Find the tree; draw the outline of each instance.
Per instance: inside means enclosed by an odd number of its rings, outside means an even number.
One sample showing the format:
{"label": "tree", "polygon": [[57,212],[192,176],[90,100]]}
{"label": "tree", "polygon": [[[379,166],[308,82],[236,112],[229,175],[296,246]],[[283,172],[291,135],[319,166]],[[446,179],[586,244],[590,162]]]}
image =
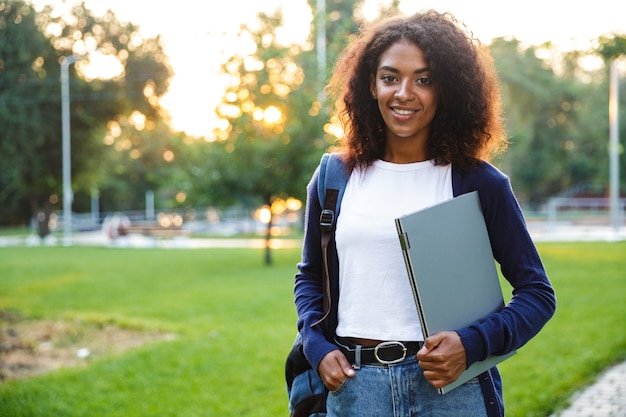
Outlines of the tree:
{"label": "tree", "polygon": [[[217,132],[215,137],[222,138],[214,146],[220,150],[211,153],[215,156],[211,163],[214,181],[210,187],[213,193],[241,202],[264,204],[270,208],[275,199],[293,196],[301,200],[305,200],[305,187],[322,153],[336,144],[337,138],[329,128],[332,122],[330,107],[323,94],[327,78],[339,54],[357,31],[361,18],[358,12],[363,2],[351,0],[324,1],[324,17],[316,16],[319,0],[309,0],[314,16],[310,41],[302,45],[282,45],[276,42],[275,29],[282,24],[281,13],[259,15],[260,26],[255,31],[243,25],[239,36],[253,40],[253,51],[247,56],[233,56],[223,66],[224,72],[230,75],[232,83],[227,89],[217,113],[227,122],[227,127]],[[397,12],[399,1],[393,1],[387,9],[381,9],[381,13]],[[322,56],[315,47],[322,41],[326,53]],[[269,242],[272,220],[270,216],[266,236]],[[269,246],[266,258],[269,263]],[[277,116],[276,120],[271,119],[272,114]]]}
{"label": "tree", "polygon": [[[40,218],[49,216],[50,210],[49,194],[39,193],[40,189],[51,189],[57,186],[56,180],[49,175],[49,168],[39,161],[41,155],[47,153],[50,159],[61,160],[60,132],[60,105],[50,98],[59,95],[58,82],[59,71],[56,52],[51,48],[47,38],[37,30],[34,10],[22,1],[0,1],[0,125],[4,126],[0,134],[0,164],[3,168],[0,172],[1,223],[24,221],[18,214],[30,207]],[[56,141],[59,146],[52,150],[48,144]]]}
{"label": "tree", "polygon": [[[538,46],[523,46],[518,40],[494,39],[490,46],[501,80],[504,110],[511,143],[505,158],[501,163],[506,164],[521,200],[535,207],[547,198],[572,187],[585,183],[590,186],[602,166],[606,150],[603,132],[606,128],[605,99],[599,88],[606,81],[605,77],[583,77],[585,71],[579,63],[580,59],[572,53],[560,56],[549,44]],[[553,61],[537,58],[546,55],[554,57]],[[594,80],[588,83],[587,78]]]}
{"label": "tree", "polygon": [[0,200],[16,202],[5,211],[14,213],[28,201],[31,209],[13,217],[12,222],[25,221],[36,212],[41,225],[40,235],[49,234],[48,219],[52,206],[58,204],[61,187],[61,114],[59,84],[60,61],[63,57],[93,50],[115,59],[122,68],[121,74],[111,79],[87,79],[85,71],[89,62],[89,56],[70,67],[72,146],[72,177],[74,191],[87,193],[100,182],[106,168],[102,163],[106,149],[102,142],[110,120],[125,120],[138,113],[145,118],[145,125],[150,126],[162,117],[157,98],[167,91],[171,70],[158,39],[142,39],[134,25],[120,23],[111,11],[100,17],[95,16],[82,4],[73,7],[69,16],[55,14],[51,5],[38,12],[21,0],[14,1],[0,0],[0,122],[4,128],[0,135],[0,164],[12,168],[0,174],[0,183],[3,187]]}
{"label": "tree", "polygon": [[[270,207],[275,199],[293,196],[301,200],[305,199],[305,187],[322,153],[334,139],[324,134],[324,125],[328,122],[325,104],[320,100],[325,81],[324,75],[318,73],[319,61],[311,41],[300,45],[283,45],[278,42],[275,32],[282,22],[282,14],[278,11],[273,14],[260,14],[258,30],[242,25],[239,37],[250,40],[251,52],[245,56],[232,56],[222,66],[223,70],[230,78],[223,100],[217,110],[224,123],[222,128],[216,132],[215,157],[211,162],[213,181],[210,186],[212,193],[250,204],[264,204]],[[329,32],[338,39],[346,39],[345,22],[350,21],[349,28],[356,28],[349,12],[356,2],[338,1],[332,3],[331,10],[326,9],[332,25],[343,29]],[[269,241],[272,222],[270,218],[267,235]],[[266,258],[269,264],[269,246]]]}
{"label": "tree", "polygon": [[175,200],[176,194],[169,186],[173,177],[179,175],[182,154],[185,146],[182,134],[173,134],[169,126],[158,119],[146,125],[145,116],[137,111],[133,117],[109,121],[109,128],[104,137],[106,149],[101,150],[102,159],[101,164],[106,170],[106,175],[102,175],[98,181],[98,187],[104,208],[108,211],[120,211],[144,207],[145,195],[148,191],[155,192],[157,200],[164,203]]}

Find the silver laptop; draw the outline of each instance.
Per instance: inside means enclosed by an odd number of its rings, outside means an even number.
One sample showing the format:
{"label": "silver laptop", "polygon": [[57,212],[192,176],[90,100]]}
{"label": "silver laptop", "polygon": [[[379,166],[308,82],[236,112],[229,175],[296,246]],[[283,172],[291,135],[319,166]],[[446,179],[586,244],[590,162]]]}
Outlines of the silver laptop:
{"label": "silver laptop", "polygon": [[[400,217],[395,220],[410,281],[424,334],[426,338],[440,331],[451,331],[468,326],[504,308],[504,300],[480,203],[478,192],[474,191],[420,211]],[[441,394],[446,393],[489,369],[515,354],[514,351],[502,356],[491,356],[470,366],[456,381],[438,390]]]}

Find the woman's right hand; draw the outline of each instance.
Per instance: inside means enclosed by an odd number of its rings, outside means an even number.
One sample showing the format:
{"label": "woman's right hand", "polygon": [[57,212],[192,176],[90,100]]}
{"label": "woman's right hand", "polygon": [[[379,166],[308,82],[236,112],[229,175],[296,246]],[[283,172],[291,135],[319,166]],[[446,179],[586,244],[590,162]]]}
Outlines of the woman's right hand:
{"label": "woman's right hand", "polygon": [[355,377],[355,372],[352,366],[343,353],[339,350],[333,350],[326,355],[321,361],[318,367],[318,372],[324,384],[329,391],[335,391],[344,381],[348,377]]}

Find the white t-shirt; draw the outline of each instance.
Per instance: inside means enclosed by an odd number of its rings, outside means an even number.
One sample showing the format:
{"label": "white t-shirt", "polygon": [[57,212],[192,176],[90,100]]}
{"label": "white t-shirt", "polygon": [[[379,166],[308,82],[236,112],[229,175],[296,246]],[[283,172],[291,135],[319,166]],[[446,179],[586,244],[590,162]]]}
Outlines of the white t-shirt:
{"label": "white t-shirt", "polygon": [[340,214],[337,221],[336,240],[340,270],[339,282],[340,290],[337,336],[383,340],[419,341],[424,340],[394,221],[398,217],[453,198],[452,187],[451,166],[436,166],[430,161],[407,164],[394,164],[379,160],[366,170],[355,169],[348,182],[341,204]]}

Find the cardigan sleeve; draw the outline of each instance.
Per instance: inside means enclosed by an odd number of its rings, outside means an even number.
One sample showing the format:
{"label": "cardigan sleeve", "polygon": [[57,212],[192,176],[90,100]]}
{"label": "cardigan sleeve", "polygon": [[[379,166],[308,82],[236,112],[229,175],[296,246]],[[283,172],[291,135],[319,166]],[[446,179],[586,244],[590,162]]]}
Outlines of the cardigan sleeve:
{"label": "cardigan sleeve", "polygon": [[302,339],[304,354],[315,371],[323,357],[330,352],[337,349],[335,345],[327,341],[321,324],[313,325],[323,317],[323,259],[321,247],[321,232],[319,222],[321,211],[317,190],[318,171],[316,170],[311,180],[307,186],[307,200],[305,210],[304,235],[301,261],[297,264],[298,270],[295,276],[294,296],[298,317],[297,326]]}
{"label": "cardigan sleeve", "polygon": [[555,294],[539,255],[527,229],[523,214],[513,192],[509,178],[490,164],[486,163],[472,171],[465,173],[457,192],[462,193],[478,190],[495,260],[499,265],[503,275],[512,286],[512,297],[501,311],[490,315],[482,321],[473,324],[466,328],[457,330],[465,347],[468,366],[491,355],[502,355],[521,347],[537,334],[554,313],[556,306]]}

